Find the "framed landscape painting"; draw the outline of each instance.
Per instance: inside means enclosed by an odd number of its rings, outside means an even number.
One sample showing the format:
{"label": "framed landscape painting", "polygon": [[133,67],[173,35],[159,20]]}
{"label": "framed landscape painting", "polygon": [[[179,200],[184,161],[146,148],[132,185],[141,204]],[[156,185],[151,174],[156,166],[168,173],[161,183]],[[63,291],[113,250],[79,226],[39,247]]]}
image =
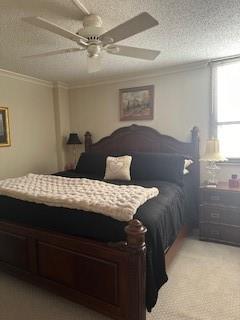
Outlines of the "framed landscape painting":
{"label": "framed landscape painting", "polygon": [[10,136],[9,125],[9,121],[8,108],[4,107],[0,107],[0,147],[10,146]]}
{"label": "framed landscape painting", "polygon": [[135,120],[153,120],[153,112],[154,92],[154,88],[153,84],[148,86],[137,87],[131,88],[121,89],[119,90],[120,110],[120,121]]}

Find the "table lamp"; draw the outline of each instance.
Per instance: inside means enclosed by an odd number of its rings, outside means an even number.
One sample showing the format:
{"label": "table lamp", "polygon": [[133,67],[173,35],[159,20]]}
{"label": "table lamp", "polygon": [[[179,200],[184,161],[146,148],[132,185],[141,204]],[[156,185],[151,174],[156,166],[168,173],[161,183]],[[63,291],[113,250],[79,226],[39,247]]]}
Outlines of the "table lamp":
{"label": "table lamp", "polygon": [[219,147],[219,143],[218,139],[213,138],[208,140],[206,145],[206,149],[204,154],[201,158],[200,161],[205,161],[209,163],[207,167],[208,171],[208,186],[211,187],[216,187],[217,183],[216,177],[217,173],[217,172],[220,168],[217,166],[216,162],[228,161],[227,160],[220,152]]}
{"label": "table lamp", "polygon": [[76,167],[77,161],[77,145],[78,145],[83,143],[81,142],[77,133],[70,133],[67,142],[68,145],[73,145],[74,155],[74,168]]}

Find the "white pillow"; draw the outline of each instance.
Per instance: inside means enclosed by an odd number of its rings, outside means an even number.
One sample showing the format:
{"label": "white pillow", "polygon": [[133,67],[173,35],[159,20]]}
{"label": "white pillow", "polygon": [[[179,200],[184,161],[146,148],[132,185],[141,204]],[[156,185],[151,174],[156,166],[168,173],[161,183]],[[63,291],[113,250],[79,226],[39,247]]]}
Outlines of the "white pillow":
{"label": "white pillow", "polygon": [[184,169],[187,169],[192,163],[193,165],[193,161],[190,159],[185,159],[184,165]]}
{"label": "white pillow", "polygon": [[112,157],[108,156],[106,162],[106,167],[104,179],[109,180],[131,180],[130,172],[130,168],[132,159],[132,157],[130,156]]}
{"label": "white pillow", "polygon": [[193,161],[190,159],[185,159],[184,166],[183,174],[185,175],[189,173],[189,169],[188,171],[187,169],[191,164],[193,164]]}

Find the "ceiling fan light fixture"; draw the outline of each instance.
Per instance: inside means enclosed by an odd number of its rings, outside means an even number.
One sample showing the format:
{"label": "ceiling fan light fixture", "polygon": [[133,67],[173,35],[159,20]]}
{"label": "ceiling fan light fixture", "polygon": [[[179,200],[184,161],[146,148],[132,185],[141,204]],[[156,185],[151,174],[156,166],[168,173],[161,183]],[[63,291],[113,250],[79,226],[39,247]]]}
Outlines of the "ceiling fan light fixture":
{"label": "ceiling fan light fixture", "polygon": [[101,70],[101,55],[96,55],[98,56],[91,56],[93,57],[87,56],[87,61],[88,73],[93,73],[97,72]]}
{"label": "ceiling fan light fixture", "polygon": [[97,44],[93,44],[95,43],[91,44],[90,44],[87,49],[88,58],[89,57],[98,57],[101,51],[101,46]]}

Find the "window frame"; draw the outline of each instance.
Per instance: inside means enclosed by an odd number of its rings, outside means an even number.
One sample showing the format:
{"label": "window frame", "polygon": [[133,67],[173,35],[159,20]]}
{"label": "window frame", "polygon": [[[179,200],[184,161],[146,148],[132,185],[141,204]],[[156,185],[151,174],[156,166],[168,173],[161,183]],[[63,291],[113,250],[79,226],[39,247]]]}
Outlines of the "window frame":
{"label": "window frame", "polygon": [[[235,58],[235,57],[231,59],[223,59],[219,61],[218,60],[210,62],[211,87],[211,97],[210,118],[210,126],[209,130],[210,134],[210,137],[218,138],[217,130],[219,125],[224,125],[239,124],[240,126],[240,121],[218,121],[217,118],[217,113],[218,109],[217,108],[217,78],[216,73],[217,67],[222,66],[220,65],[232,64],[235,62],[240,62],[240,58],[239,57]],[[228,160],[227,164],[231,163],[240,164],[240,154],[238,158],[227,158]],[[222,163],[226,163],[224,162],[219,162]]]}

